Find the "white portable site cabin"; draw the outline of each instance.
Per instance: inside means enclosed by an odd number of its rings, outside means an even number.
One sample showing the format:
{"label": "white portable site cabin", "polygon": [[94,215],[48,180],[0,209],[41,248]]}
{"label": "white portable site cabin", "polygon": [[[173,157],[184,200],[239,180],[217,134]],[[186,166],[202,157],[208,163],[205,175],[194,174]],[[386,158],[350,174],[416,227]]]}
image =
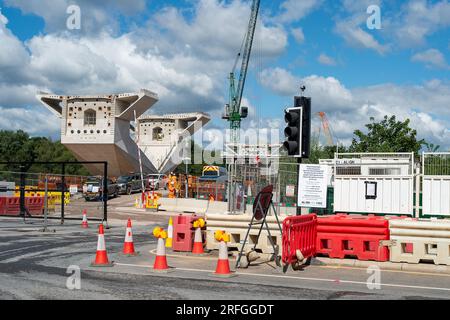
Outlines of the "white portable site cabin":
{"label": "white portable site cabin", "polygon": [[334,211],[338,212],[374,214],[414,215],[414,153],[352,153],[342,154],[336,153],[334,161]]}

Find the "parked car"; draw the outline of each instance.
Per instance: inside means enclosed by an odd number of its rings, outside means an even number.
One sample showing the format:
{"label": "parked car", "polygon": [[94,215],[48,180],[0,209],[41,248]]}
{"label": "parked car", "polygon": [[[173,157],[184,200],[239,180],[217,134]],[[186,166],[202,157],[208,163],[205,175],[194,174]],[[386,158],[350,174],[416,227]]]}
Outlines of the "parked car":
{"label": "parked car", "polygon": [[[90,178],[83,186],[83,195],[86,201],[97,201],[103,199],[103,178]],[[119,196],[119,186],[110,179],[107,179],[107,188],[108,198],[115,198]]]}
{"label": "parked car", "polygon": [[134,192],[142,192],[142,184],[141,175],[138,173],[129,175],[125,176],[122,176],[117,179],[117,183],[119,188],[119,193],[122,194],[126,194],[130,195]]}
{"label": "parked car", "polygon": [[146,182],[145,180],[146,186],[146,191],[158,190],[163,189],[167,190],[168,179],[166,175],[162,174],[150,174],[146,176]]}

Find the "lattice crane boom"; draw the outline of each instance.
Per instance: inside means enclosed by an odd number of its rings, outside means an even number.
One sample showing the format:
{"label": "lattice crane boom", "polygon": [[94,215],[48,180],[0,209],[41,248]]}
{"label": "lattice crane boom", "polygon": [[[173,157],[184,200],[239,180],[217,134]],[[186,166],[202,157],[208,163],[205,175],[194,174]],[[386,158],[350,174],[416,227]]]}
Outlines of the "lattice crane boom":
{"label": "lattice crane boom", "polygon": [[334,139],[332,134],[331,131],[329,122],[325,112],[319,112],[318,115],[320,117],[324,131],[327,142],[329,146],[333,146],[334,144]]}
{"label": "lattice crane boom", "polygon": [[249,65],[257,22],[260,6],[260,0],[253,0],[250,19],[245,39],[245,46],[242,57],[242,63],[237,88],[235,82],[235,70],[238,60],[241,56],[241,52],[239,52],[235,65],[229,77],[230,83],[229,91],[230,95],[229,99],[229,104],[226,105],[224,117],[223,118],[230,122],[231,135],[230,140],[231,143],[239,143],[239,133],[241,126],[241,121],[248,116],[248,108],[244,107],[241,108],[241,104]]}

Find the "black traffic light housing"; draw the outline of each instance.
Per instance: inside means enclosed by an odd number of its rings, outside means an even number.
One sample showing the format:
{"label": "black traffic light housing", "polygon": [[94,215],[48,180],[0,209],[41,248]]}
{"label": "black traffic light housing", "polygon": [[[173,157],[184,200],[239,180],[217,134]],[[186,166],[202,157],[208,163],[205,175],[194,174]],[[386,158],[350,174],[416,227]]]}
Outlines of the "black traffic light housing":
{"label": "black traffic light housing", "polygon": [[300,154],[301,143],[300,138],[301,123],[302,113],[302,108],[290,108],[285,111],[285,121],[288,125],[284,131],[285,136],[287,139],[283,144],[287,151],[289,156],[299,156]]}
{"label": "black traffic light housing", "polygon": [[309,158],[310,154],[311,126],[311,98],[303,97],[295,97],[294,101],[295,103],[295,107],[289,108],[285,111],[285,122],[288,124],[284,132],[287,139],[283,145],[287,150],[289,156],[294,156],[300,158]]}

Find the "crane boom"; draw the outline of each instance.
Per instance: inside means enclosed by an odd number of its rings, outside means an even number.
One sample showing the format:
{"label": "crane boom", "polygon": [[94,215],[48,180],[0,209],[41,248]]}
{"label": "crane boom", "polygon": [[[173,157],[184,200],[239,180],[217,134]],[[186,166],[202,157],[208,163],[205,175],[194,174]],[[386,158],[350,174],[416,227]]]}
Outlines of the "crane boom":
{"label": "crane boom", "polygon": [[240,106],[241,104],[248,68],[250,58],[253,44],[254,37],[260,5],[260,0],[254,0],[252,7],[251,16],[246,37],[246,41],[244,53],[242,61],[241,71],[239,81],[237,92],[237,106]]}
{"label": "crane boom", "polygon": [[242,119],[247,117],[248,113],[248,108],[241,108],[241,105],[248,69],[250,59],[252,50],[254,37],[260,8],[260,0],[253,0],[250,19],[245,39],[245,46],[242,58],[242,62],[238,85],[236,89],[235,78],[235,70],[238,60],[241,55],[241,52],[239,52],[236,62],[229,77],[230,83],[229,92],[230,96],[229,104],[226,105],[225,114],[223,118],[230,122],[231,136],[230,143],[238,143],[240,139],[239,134]]}
{"label": "crane boom", "polygon": [[322,124],[327,141],[327,142],[329,146],[333,146],[334,145],[334,141],[333,136],[331,132],[330,125],[327,117],[325,112],[319,112],[318,114],[321,119]]}

